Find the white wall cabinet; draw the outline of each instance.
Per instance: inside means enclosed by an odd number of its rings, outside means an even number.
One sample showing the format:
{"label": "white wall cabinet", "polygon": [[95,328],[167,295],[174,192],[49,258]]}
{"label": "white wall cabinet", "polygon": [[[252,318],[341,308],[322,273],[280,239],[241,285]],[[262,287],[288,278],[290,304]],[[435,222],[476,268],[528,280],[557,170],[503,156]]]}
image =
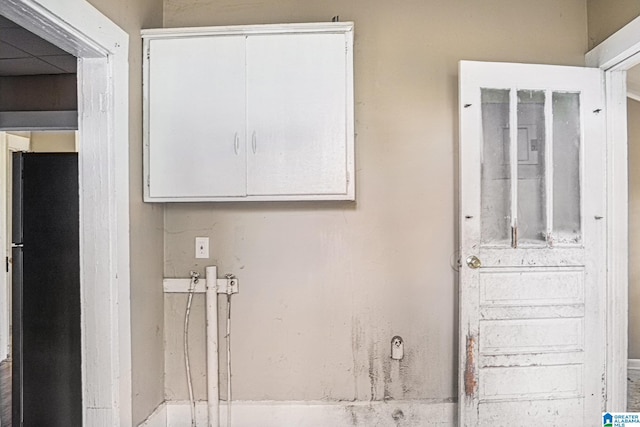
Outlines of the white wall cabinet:
{"label": "white wall cabinet", "polygon": [[273,200],[355,200],[353,98],[353,25],[349,23],[325,23],[321,24],[299,24],[143,30],[145,52],[144,75],[144,146],[145,202]]}

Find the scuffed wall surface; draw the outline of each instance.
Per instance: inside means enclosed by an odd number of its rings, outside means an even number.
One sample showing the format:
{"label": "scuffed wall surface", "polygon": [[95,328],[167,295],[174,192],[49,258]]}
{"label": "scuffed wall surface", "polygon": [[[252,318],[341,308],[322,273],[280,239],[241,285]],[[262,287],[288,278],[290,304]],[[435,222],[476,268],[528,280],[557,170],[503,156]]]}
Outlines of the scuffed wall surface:
{"label": "scuffed wall surface", "polygon": [[640,222],[636,219],[640,218],[640,170],[638,166],[640,162],[640,119],[640,102],[628,98],[628,128],[629,170],[629,285],[629,329],[628,333],[629,343],[628,357],[632,359],[640,359],[640,309],[640,265],[636,262],[640,257]]}
{"label": "scuffed wall surface", "polygon": [[132,367],[133,421],[135,425],[144,420],[164,399],[163,309],[162,276],[163,242],[162,226],[163,222],[163,205],[143,204],[142,199],[142,47],[139,29],[160,26],[162,22],[162,0],[89,0],[94,6],[129,33],[130,53],[129,57],[130,73],[130,132],[129,136],[130,152],[130,222],[131,244],[130,248],[132,351]]}
{"label": "scuffed wall surface", "polygon": [[588,18],[588,33],[589,43],[588,48],[591,49],[603,41],[635,18],[640,15],[640,3],[636,0],[616,0],[613,2],[610,0],[587,0]]}
{"label": "scuffed wall surface", "polygon": [[[554,1],[496,0],[482,2],[421,0],[390,2],[379,0],[328,1],[294,0],[260,1],[204,0],[164,0],[164,18],[166,27],[213,25],[329,21],[333,15],[355,23],[355,86],[357,203],[328,203],[168,204],[165,209],[165,276],[186,278],[190,269],[203,273],[205,264],[218,264],[220,273],[234,272],[240,280],[240,293],[232,298],[233,398],[243,400],[334,400],[447,399],[457,396],[457,276],[452,268],[457,242],[457,64],[460,59],[582,65],[587,45],[586,4],[583,0]],[[166,296],[166,398],[187,400],[181,341],[186,296]],[[196,397],[205,399],[203,331],[191,331]],[[211,260],[194,260],[194,239],[197,235],[211,237]],[[400,362],[389,359],[392,336],[401,335],[405,343],[405,358]],[[202,328],[202,301],[196,296],[191,328]],[[221,323],[221,350],[224,354],[224,329]],[[227,309],[221,299],[221,322]],[[225,380],[223,357],[221,379]]]}

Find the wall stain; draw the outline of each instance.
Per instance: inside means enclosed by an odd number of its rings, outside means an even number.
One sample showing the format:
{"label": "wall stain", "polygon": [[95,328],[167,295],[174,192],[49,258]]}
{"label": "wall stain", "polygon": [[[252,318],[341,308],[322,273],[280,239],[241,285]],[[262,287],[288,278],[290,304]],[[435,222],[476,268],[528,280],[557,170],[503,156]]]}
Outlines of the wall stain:
{"label": "wall stain", "polygon": [[377,400],[377,393],[375,385],[377,378],[377,374],[375,371],[375,365],[374,367],[375,359],[375,344],[372,340],[369,345],[368,353],[368,359],[369,363],[368,372],[370,384],[370,400],[373,401]]}
{"label": "wall stain", "polygon": [[383,375],[384,393],[383,397],[384,401],[393,399],[390,389],[392,383],[391,372],[391,358],[383,358]]}
{"label": "wall stain", "polygon": [[394,410],[391,416],[396,423],[396,425],[400,425],[400,423],[405,417],[405,416],[402,410],[398,408]]}
{"label": "wall stain", "polygon": [[474,398],[477,387],[477,382],[475,364],[475,352],[476,338],[473,334],[468,334],[466,339],[465,366],[464,378],[465,394],[467,398]]}
{"label": "wall stain", "polygon": [[358,424],[358,419],[356,414],[353,408],[353,407],[350,406],[351,418],[351,422],[353,426],[357,426]]}
{"label": "wall stain", "polygon": [[352,318],[352,332],[351,337],[353,366],[354,388],[354,394],[353,401],[357,401],[359,397],[358,376],[359,372],[358,359],[358,355],[362,347],[363,335],[363,330],[360,323],[359,319],[354,316]]}
{"label": "wall stain", "polygon": [[402,392],[402,396],[397,398],[405,398],[405,395],[410,394],[411,389],[410,385],[415,378],[412,378],[410,364],[413,355],[413,351],[411,349],[407,349],[404,356],[402,360],[399,360],[399,375],[401,384]]}

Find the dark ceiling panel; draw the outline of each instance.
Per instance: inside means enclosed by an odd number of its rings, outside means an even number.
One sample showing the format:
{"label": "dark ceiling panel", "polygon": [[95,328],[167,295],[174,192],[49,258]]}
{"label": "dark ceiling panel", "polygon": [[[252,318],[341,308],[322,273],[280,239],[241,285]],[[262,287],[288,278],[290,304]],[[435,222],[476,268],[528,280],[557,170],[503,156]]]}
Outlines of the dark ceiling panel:
{"label": "dark ceiling panel", "polygon": [[0,59],[0,76],[11,76],[34,75],[39,75],[62,74],[65,72],[56,67],[35,57],[29,57],[31,58],[11,59]]}
{"label": "dark ceiling panel", "polygon": [[75,74],[77,69],[77,62],[76,58],[41,38],[26,30],[4,17],[0,15],[0,76],[10,76],[56,74]]}

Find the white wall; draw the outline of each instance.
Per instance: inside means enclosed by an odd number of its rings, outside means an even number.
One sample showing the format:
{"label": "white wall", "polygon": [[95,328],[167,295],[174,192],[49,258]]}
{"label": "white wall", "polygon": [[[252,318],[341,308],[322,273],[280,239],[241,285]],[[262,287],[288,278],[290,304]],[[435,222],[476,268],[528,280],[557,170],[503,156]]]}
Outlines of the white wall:
{"label": "white wall", "polygon": [[[355,67],[357,203],[167,204],[164,224],[165,276],[188,277],[189,270],[204,271],[205,264],[218,264],[220,273],[233,272],[240,278],[240,293],[233,297],[233,374],[234,400],[333,400],[448,399],[456,396],[457,324],[457,277],[453,269],[457,240],[457,64],[460,59],[582,65],[587,47],[587,12],[585,0],[509,0],[465,1],[409,0],[398,2],[375,0],[338,1],[284,0],[238,2],[234,0],[164,0],[164,22],[166,27],[212,25],[328,21],[337,14],[342,21],[355,21]],[[166,370],[166,398],[187,399],[181,343],[185,296],[165,296]],[[192,349],[197,399],[205,398],[202,300],[197,296],[192,319]],[[211,260],[194,260],[195,236],[211,237]],[[389,360],[390,342],[394,334],[404,337],[406,354],[401,362]],[[226,310],[221,303],[221,321]]]}

